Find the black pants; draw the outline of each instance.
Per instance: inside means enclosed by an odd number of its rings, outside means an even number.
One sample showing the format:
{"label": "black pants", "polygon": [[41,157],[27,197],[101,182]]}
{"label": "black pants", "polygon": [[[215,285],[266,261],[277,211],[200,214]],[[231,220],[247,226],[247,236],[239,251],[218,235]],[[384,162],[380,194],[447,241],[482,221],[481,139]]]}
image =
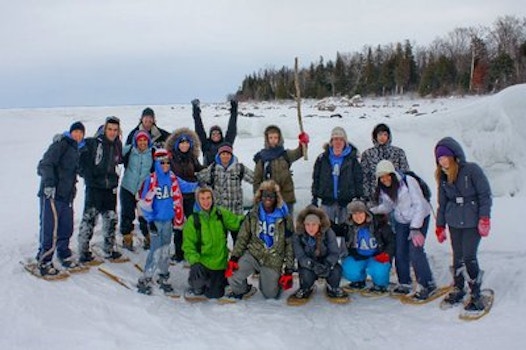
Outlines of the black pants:
{"label": "black pants", "polygon": [[[183,235],[183,231],[178,229],[174,231],[174,235],[175,257],[176,260],[180,261],[184,259],[184,253],[182,249]],[[195,202],[195,198],[194,194],[185,194],[183,197],[183,209],[185,217],[187,218],[193,214],[193,209]]]}
{"label": "black pants", "polygon": [[196,278],[196,270],[200,268],[197,264],[191,266],[189,275],[188,282],[191,288],[197,291],[203,291],[205,296],[208,298],[220,298],[224,296],[224,292],[226,284],[226,279],[224,275],[225,270],[212,270],[205,267],[201,267],[205,270],[205,276],[202,278]]}
{"label": "black pants", "polygon": [[455,287],[462,289],[464,287],[465,279],[461,269],[465,266],[468,275],[472,282],[478,279],[480,270],[478,263],[477,254],[478,248],[481,238],[477,228],[470,228],[462,229],[449,227],[451,238],[451,242],[453,253],[453,262]]}
{"label": "black pants", "polygon": [[[128,234],[132,232],[134,228],[134,222],[136,215],[136,207],[137,201],[134,194],[125,189],[121,187],[120,192],[120,209],[121,207],[120,216],[120,230],[122,235]],[[139,216],[139,227],[143,235],[146,236],[149,234],[148,226],[146,221],[144,217]]]}
{"label": "black pants", "polygon": [[[298,269],[300,281],[300,289],[310,289],[318,278],[319,277],[313,270],[301,267]],[[342,268],[340,264],[336,264],[329,274],[326,280],[327,284],[332,288],[338,288],[340,284],[342,273]]]}

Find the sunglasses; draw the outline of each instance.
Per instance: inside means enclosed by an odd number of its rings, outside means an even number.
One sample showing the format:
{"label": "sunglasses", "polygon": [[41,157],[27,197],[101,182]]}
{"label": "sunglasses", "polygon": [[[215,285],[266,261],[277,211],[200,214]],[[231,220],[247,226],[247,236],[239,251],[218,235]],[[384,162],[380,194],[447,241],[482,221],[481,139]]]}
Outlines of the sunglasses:
{"label": "sunglasses", "polygon": [[163,165],[170,165],[170,161],[160,161],[160,164]]}
{"label": "sunglasses", "polygon": [[277,194],[275,192],[267,191],[263,191],[262,194],[262,198],[275,199],[277,198]]}

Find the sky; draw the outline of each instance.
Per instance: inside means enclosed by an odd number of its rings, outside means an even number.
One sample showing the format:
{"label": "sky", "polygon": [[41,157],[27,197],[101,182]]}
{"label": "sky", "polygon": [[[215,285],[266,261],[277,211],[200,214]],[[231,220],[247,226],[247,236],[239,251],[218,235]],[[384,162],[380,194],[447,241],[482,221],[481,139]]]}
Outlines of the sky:
{"label": "sky", "polygon": [[482,25],[489,26],[501,15],[526,16],[523,1],[515,0],[494,1],[478,0],[428,2],[403,0],[356,1],[336,0],[319,1],[307,0],[202,1],[136,0],[69,0],[24,0],[14,1],[0,0],[0,108],[161,104],[185,103],[196,97],[208,102],[223,102],[227,95],[236,91],[246,75],[263,68],[293,67],[295,56],[304,67],[323,56],[325,60],[334,59],[336,52],[360,51],[365,45],[387,44],[408,39],[419,45],[426,45],[456,28]]}

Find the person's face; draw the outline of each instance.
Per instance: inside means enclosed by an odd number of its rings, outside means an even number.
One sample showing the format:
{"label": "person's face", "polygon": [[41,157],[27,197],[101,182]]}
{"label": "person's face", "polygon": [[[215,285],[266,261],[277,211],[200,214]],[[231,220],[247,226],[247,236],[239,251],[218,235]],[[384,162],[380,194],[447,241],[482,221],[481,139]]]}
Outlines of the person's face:
{"label": "person's face", "polygon": [[277,133],[269,133],[267,136],[268,143],[270,147],[275,147],[278,145],[279,141],[279,134]]}
{"label": "person's face", "polygon": [[352,218],[353,222],[359,225],[363,224],[366,220],[366,213],[362,211],[359,211],[352,214]]}
{"label": "person's face", "polygon": [[170,169],[170,160],[168,159],[161,159],[160,162],[162,170],[164,173],[168,173]]}
{"label": "person's face", "polygon": [[388,187],[390,187],[392,184],[392,179],[391,174],[384,174],[379,178],[381,183],[385,186]]}
{"label": "person's face", "polygon": [[145,151],[148,147],[148,139],[146,137],[142,137],[137,140],[137,149],[142,152],[143,151]]}
{"label": "person's face", "polygon": [[201,209],[205,211],[209,211],[211,209],[212,203],[212,194],[208,191],[204,191],[206,192],[200,192],[198,195],[198,202]]}
{"label": "person's face", "polygon": [[439,165],[444,169],[449,169],[451,162],[451,157],[447,156],[441,156],[438,160]]}
{"label": "person's face", "polygon": [[377,142],[381,145],[383,145],[387,143],[389,139],[389,135],[387,131],[379,131],[377,135]]}
{"label": "person's face", "polygon": [[179,143],[178,147],[181,152],[184,153],[188,152],[190,148],[190,144],[189,141],[185,140],[183,140]]}
{"label": "person's face", "polygon": [[84,133],[80,130],[76,129],[71,132],[71,138],[78,143],[79,143],[83,140],[84,136]]}
{"label": "person's face", "polygon": [[149,131],[152,127],[154,123],[154,118],[151,116],[144,116],[141,121],[144,128],[145,129]]}
{"label": "person's face", "polygon": [[333,137],[332,140],[332,145],[334,153],[337,155],[342,153],[345,146],[345,139],[341,137]]}
{"label": "person's face", "polygon": [[213,142],[219,142],[221,139],[221,132],[218,130],[213,130],[211,133],[210,137]]}
{"label": "person's face", "polygon": [[308,222],[304,224],[305,228],[305,230],[310,236],[314,236],[319,232],[320,226],[318,223],[314,222]]}
{"label": "person's face", "polygon": [[263,207],[265,211],[269,212],[273,211],[276,205],[277,201],[277,196],[276,192],[268,191],[263,191],[262,194],[262,199]]}
{"label": "person's face", "polygon": [[118,137],[119,133],[119,125],[114,123],[109,123],[106,125],[105,134],[106,138],[111,141],[113,141]]}
{"label": "person's face", "polygon": [[232,158],[232,154],[228,152],[223,152],[219,154],[221,162],[223,166],[225,166],[229,164],[229,163]]}

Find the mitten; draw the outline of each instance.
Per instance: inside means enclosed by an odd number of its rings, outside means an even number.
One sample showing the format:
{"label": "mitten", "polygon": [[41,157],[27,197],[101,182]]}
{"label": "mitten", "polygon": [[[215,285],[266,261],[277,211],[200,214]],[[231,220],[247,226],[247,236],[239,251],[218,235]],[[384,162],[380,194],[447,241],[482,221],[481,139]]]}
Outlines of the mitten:
{"label": "mitten", "polygon": [[293,280],[292,273],[289,273],[285,272],[285,273],[281,275],[278,281],[278,283],[284,291],[289,289],[292,288],[293,284]]}
{"label": "mitten", "polygon": [[417,247],[423,247],[425,242],[425,236],[419,231],[421,230],[413,229],[410,232],[409,238],[411,239],[414,246]]}
{"label": "mitten", "polygon": [[238,258],[236,257],[231,257],[227,264],[227,268],[225,271],[225,277],[230,278],[228,277],[232,277],[234,272],[235,271],[239,269]]}
{"label": "mitten", "polygon": [[237,110],[238,106],[238,101],[237,101],[235,96],[234,96],[230,98],[230,103],[232,111],[233,110]]}
{"label": "mitten", "polygon": [[191,102],[191,103],[194,109],[195,108],[199,108],[200,106],[200,100],[198,99],[193,99]]}
{"label": "mitten", "polygon": [[437,239],[439,243],[443,243],[447,239],[447,235],[444,226],[437,226],[435,232]]}
{"label": "mitten", "polygon": [[489,233],[491,227],[490,218],[488,217],[482,217],[479,219],[478,226],[478,231],[481,237],[486,237],[490,234]]}
{"label": "mitten", "polygon": [[43,190],[43,191],[45,198],[49,199],[53,199],[55,198],[56,188],[54,187],[45,187]]}
{"label": "mitten", "polygon": [[299,143],[303,145],[303,144],[306,145],[309,143],[309,135],[305,132],[303,132],[298,135]]}
{"label": "mitten", "polygon": [[382,252],[373,257],[375,260],[381,263],[386,263],[390,262],[390,256],[386,252]]}
{"label": "mitten", "polygon": [[315,263],[314,266],[313,270],[315,274],[319,277],[325,278],[329,275],[331,267],[327,264],[321,263]]}

